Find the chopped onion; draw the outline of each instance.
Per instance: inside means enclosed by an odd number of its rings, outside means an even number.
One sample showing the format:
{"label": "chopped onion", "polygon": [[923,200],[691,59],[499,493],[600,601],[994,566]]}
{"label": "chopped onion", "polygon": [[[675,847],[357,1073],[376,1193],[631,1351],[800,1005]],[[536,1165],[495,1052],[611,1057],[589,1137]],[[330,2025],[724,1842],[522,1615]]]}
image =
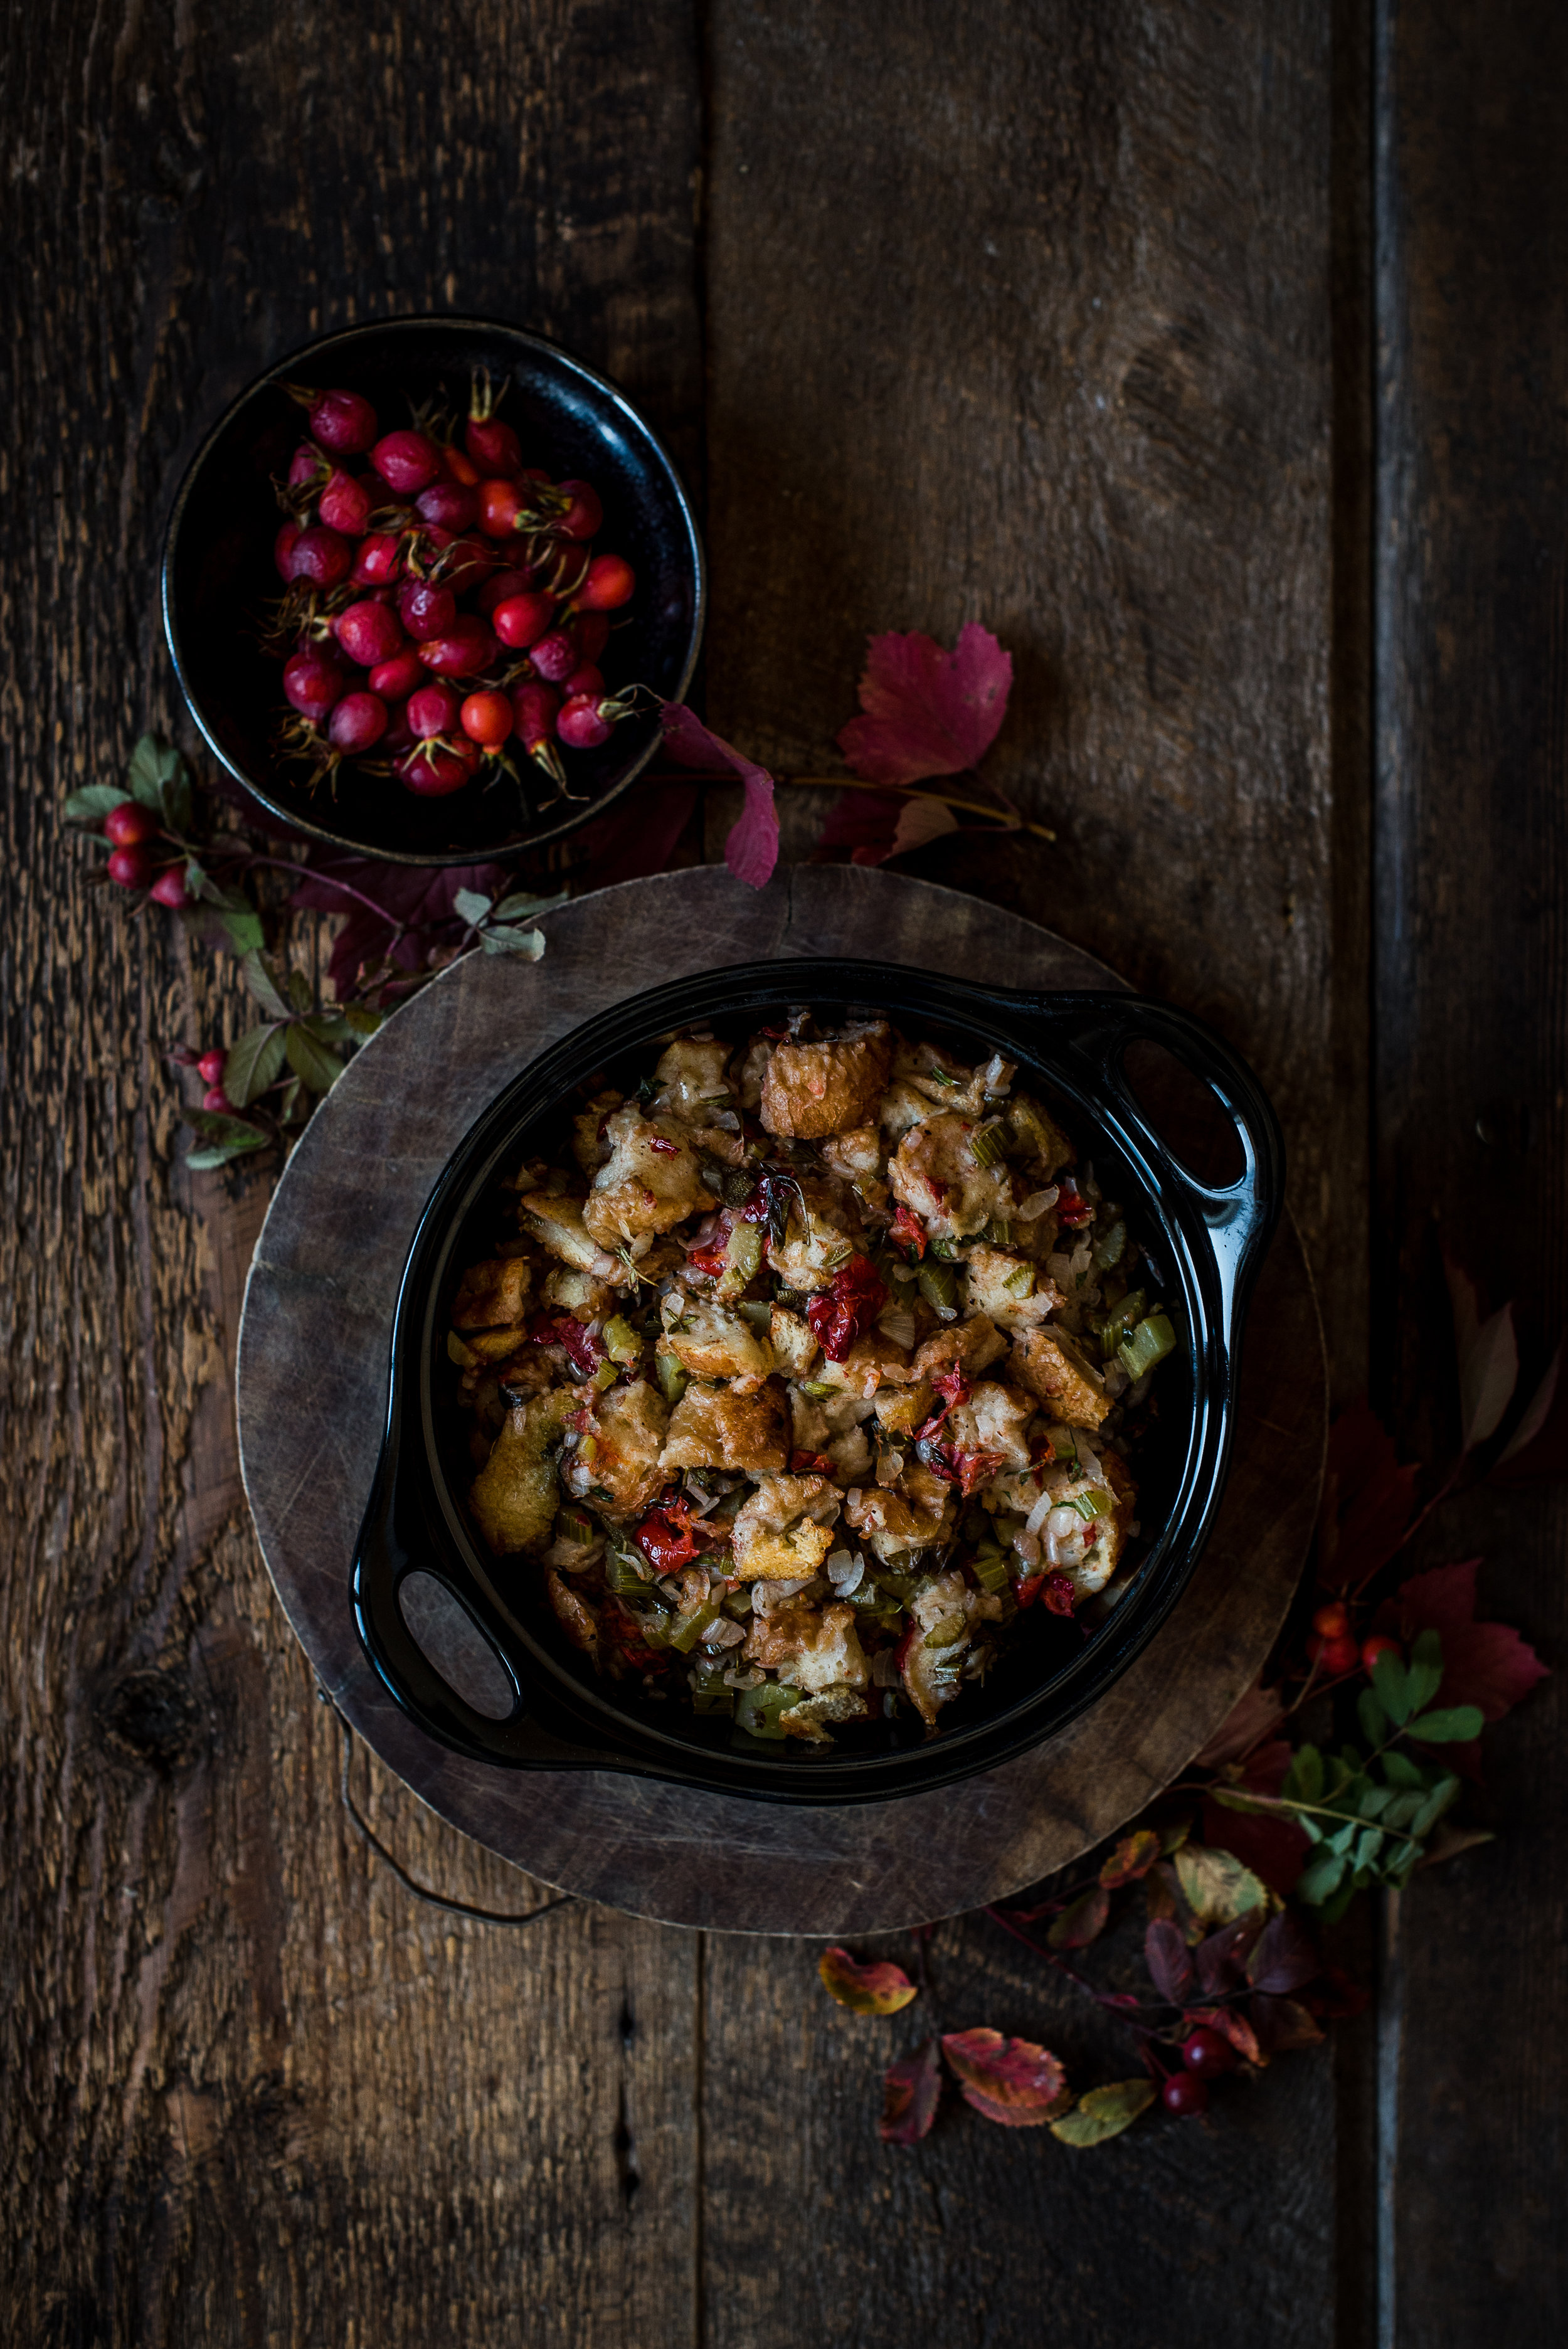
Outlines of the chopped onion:
{"label": "chopped onion", "polygon": [[1072,1508],[1062,1506],[1052,1509],[1044,1523],[1047,1538],[1062,1544],[1082,1529],[1084,1522]]}
{"label": "chopped onion", "polygon": [[982,1074],[983,1088],[987,1096],[997,1098],[1006,1097],[1017,1065],[995,1053],[987,1063]]}
{"label": "chopped onion", "polygon": [[1030,1509],[1025,1526],[1025,1532],[1032,1537],[1038,1534],[1054,1505],[1054,1495],[1047,1488]]}
{"label": "chopped onion", "polygon": [[1021,1531],[1013,1537],[1012,1547],[1023,1562],[1031,1568],[1038,1566],[1040,1554],[1040,1545],[1037,1537],[1026,1531]]}
{"label": "chopped onion", "polygon": [[735,1690],[742,1690],[760,1686],[767,1676],[760,1668],[754,1666],[743,1671],[732,1666],[726,1668],[722,1675],[722,1684]]}
{"label": "chopped onion", "polygon": [[878,1328],[892,1344],[907,1350],[914,1346],[916,1331],[913,1315],[903,1307],[891,1307],[879,1317]]}
{"label": "chopped onion", "polygon": [[1102,1487],[1109,1488],[1099,1459],[1082,1434],[1074,1435],[1078,1457],[1083,1476],[1088,1481]]}
{"label": "chopped onion", "polygon": [[1059,1195],[1057,1186],[1052,1185],[1029,1195],[1013,1212],[1014,1220],[1031,1223],[1056,1205]]}
{"label": "chopped onion", "polygon": [[827,1561],[826,1571],[830,1581],[841,1597],[847,1597],[860,1587],[864,1578],[863,1562],[841,1550]]}
{"label": "chopped onion", "polygon": [[893,1648],[885,1648],[879,1651],[872,1659],[871,1675],[873,1685],[884,1688],[897,1687],[902,1680]]}
{"label": "chopped onion", "polygon": [[733,1619],[720,1616],[702,1633],[700,1644],[707,1649],[723,1650],[740,1643],[745,1636],[742,1626]]}

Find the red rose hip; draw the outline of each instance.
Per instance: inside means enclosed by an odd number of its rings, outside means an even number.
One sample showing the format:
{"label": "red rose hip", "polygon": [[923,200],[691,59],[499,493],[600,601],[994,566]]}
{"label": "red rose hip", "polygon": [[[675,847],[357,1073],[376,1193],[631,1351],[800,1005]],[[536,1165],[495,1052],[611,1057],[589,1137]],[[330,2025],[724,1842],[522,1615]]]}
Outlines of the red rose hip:
{"label": "red rose hip", "polygon": [[290,565],[293,550],[302,533],[302,524],[292,521],[284,523],[277,533],[274,542],[273,554],[274,564],[280,577],[286,583],[292,580],[294,574]]}
{"label": "red rose hip", "polygon": [[226,1064],[226,1052],[222,1049],[215,1049],[200,1056],[196,1065],[204,1085],[211,1087],[221,1083]]}
{"label": "red rose hip", "polygon": [[1192,2030],[1181,2045],[1182,2061],[1189,2072],[1209,2076],[1232,2070],[1237,2062],[1236,2052],[1229,2040],[1221,2033],[1210,2026],[1199,2025]]}
{"label": "red rose hip", "polygon": [[335,455],[357,454],[370,449],[376,441],[379,428],[376,410],[367,398],[348,389],[332,389],[306,397],[310,429],[320,445]]}
{"label": "red rose hip", "polygon": [[408,790],[419,796],[444,796],[462,787],[471,777],[481,757],[478,745],[459,737],[456,743],[424,742],[398,762],[397,771]]}
{"label": "red rose hip", "polygon": [[535,575],[532,568],[503,567],[488,577],[479,591],[476,600],[478,611],[491,616],[500,604],[532,589]]}
{"label": "red rose hip", "polygon": [[551,628],[556,612],[553,598],[540,592],[519,593],[496,605],[491,615],[492,626],[501,643],[511,648],[522,650],[537,643]]}
{"label": "red rose hip", "polygon": [[400,702],[427,681],[428,673],[416,650],[409,647],[372,667],[367,679],[369,690],[385,700]]}
{"label": "red rose hip", "polygon": [[357,549],[350,576],[350,585],[356,586],[378,587],[393,584],[400,574],[403,567],[403,542],[400,533],[373,533],[364,538]]}
{"label": "red rose hip", "polygon": [[1204,2112],[1208,2103],[1208,2091],[1204,2081],[1191,2073],[1176,2073],[1165,2081],[1161,2096],[1167,2109],[1177,2116],[1195,2116]]}
{"label": "red rose hip", "polygon": [[335,635],[346,656],[358,666],[368,667],[391,658],[405,647],[406,638],[397,613],[383,603],[369,599],[354,603],[339,615],[334,625]]}
{"label": "red rose hip", "polygon": [[334,707],[328,725],[328,739],[335,749],[349,756],[364,754],[378,742],[387,728],[387,704],[373,691],[357,691],[348,694]]}
{"label": "red rose hip", "polygon": [[530,649],[530,657],[537,675],[550,684],[561,685],[580,664],[581,658],[577,647],[564,629],[555,628],[537,640]]}
{"label": "red rose hip", "polygon": [[412,496],[426,489],[442,471],[441,453],[436,444],[425,434],[412,429],[391,432],[377,441],[370,452],[372,465],[393,490],[402,495]]}
{"label": "red rose hip", "polygon": [[495,688],[487,688],[468,696],[461,705],[460,721],[465,733],[485,750],[498,749],[512,732],[513,712],[511,699],[505,692]]}
{"label": "red rose hip", "polygon": [[513,728],[526,753],[561,788],[564,786],[565,772],[552,738],[559,704],[559,695],[547,684],[527,680],[513,690]]}
{"label": "red rose hip", "polygon": [[438,676],[459,677],[477,675],[490,666],[497,652],[496,639],[490,629],[476,617],[461,615],[446,636],[423,642],[420,648],[425,666]]}
{"label": "red rose hip", "polygon": [[144,846],[136,844],[117,849],[108,857],[107,868],[110,880],[124,889],[139,889],[147,887],[151,881],[153,869],[150,856]]}
{"label": "red rose hip", "polygon": [[366,484],[341,471],[334,471],[323,490],[317,511],[322,523],[352,538],[365,535],[376,502]]}
{"label": "red rose hip", "polygon": [[608,643],[612,624],[607,615],[601,612],[585,612],[578,615],[572,623],[571,633],[584,661],[598,664]]}
{"label": "red rose hip", "polygon": [[557,717],[556,730],[559,739],[571,749],[584,750],[596,748],[608,740],[615,723],[629,713],[630,704],[616,699],[583,694],[565,700]]}
{"label": "red rose hip", "polygon": [[416,511],[424,523],[457,533],[466,530],[477,521],[480,511],[480,498],[474,488],[447,479],[435,481],[416,499]]}
{"label": "red rose hip", "polygon": [[183,871],[178,867],[171,867],[162,872],[152,884],[150,894],[153,900],[171,909],[179,909],[191,902]]}
{"label": "red rose hip", "polygon": [[445,636],[453,628],[459,617],[457,598],[449,588],[422,579],[407,583],[399,593],[397,607],[399,619],[415,643]]}
{"label": "red rose hip", "polygon": [[291,580],[301,578],[325,590],[340,584],[348,576],[354,559],[351,542],[340,533],[322,525],[313,525],[301,531],[289,548],[287,577]]}
{"label": "red rose hip", "polygon": [[157,820],[150,809],[134,801],[127,801],[111,810],[105,819],[103,830],[106,836],[115,847],[130,847],[139,845],[155,836],[160,829]]}
{"label": "red rose hip", "polygon": [[618,554],[605,554],[593,558],[575,598],[577,608],[587,611],[608,612],[624,606],[634,593],[635,578],[631,566]]}
{"label": "red rose hip", "polygon": [[450,733],[458,722],[461,707],[460,698],[451,687],[439,682],[428,682],[409,697],[407,708],[407,722],[415,737],[421,740]]}
{"label": "red rose hip", "polygon": [[220,1083],[210,1087],[204,1093],[201,1107],[211,1112],[228,1115],[235,1114],[234,1106]]}
{"label": "red rose hip", "polygon": [[557,490],[570,501],[565,512],[552,527],[562,535],[575,541],[589,541],[596,535],[603,523],[603,507],[597,493],[589,482],[568,479],[557,484]]}
{"label": "red rose hip", "polygon": [[322,647],[307,646],[297,650],[284,667],[284,691],[291,705],[302,715],[315,721],[325,718],[346,691],[346,680],[341,667]]}

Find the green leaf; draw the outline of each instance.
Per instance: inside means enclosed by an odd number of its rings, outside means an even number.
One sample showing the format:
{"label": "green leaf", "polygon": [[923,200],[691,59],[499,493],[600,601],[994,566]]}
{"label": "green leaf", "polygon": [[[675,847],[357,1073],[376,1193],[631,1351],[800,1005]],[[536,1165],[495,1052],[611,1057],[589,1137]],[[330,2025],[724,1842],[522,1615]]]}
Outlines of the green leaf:
{"label": "green leaf", "polygon": [[264,931],[259,916],[253,910],[247,907],[243,910],[226,910],[221,917],[222,925],[234,950],[242,956],[260,952],[264,941]]}
{"label": "green leaf", "polygon": [[1460,1781],[1454,1774],[1446,1774],[1439,1781],[1409,1823],[1409,1833],[1413,1840],[1423,1840],[1458,1796],[1460,1790]]}
{"label": "green leaf", "polygon": [[1358,1830],[1358,1823],[1353,1819],[1346,1822],[1326,1838],[1326,1847],[1330,1853],[1342,1855],[1346,1853]]}
{"label": "green leaf", "polygon": [[289,1065],[308,1089],[318,1094],[326,1093],[343,1072],[343,1061],[312,1035],[302,1022],[289,1024],[286,1032],[286,1053]]}
{"label": "green leaf", "polygon": [[270,969],[258,947],[244,951],[242,963],[242,976],[251,995],[269,1019],[282,1021],[291,1018],[290,1007],[278,989]]}
{"label": "green leaf", "polygon": [[1398,1845],[1385,1861],[1382,1872],[1385,1881],[1402,1890],[1424,1856],[1419,1844],[1407,1841]]}
{"label": "green leaf", "polygon": [[554,909],[570,901],[570,890],[564,890],[552,896],[540,896],[527,893],[514,894],[497,903],[492,909],[494,918],[504,922],[520,920],[528,916]]}
{"label": "green leaf", "polygon": [[386,1014],[367,1005],[351,1004],[344,1009],[343,1016],[348,1026],[357,1036],[367,1037],[377,1032],[385,1022]]}
{"label": "green leaf", "polygon": [[1347,1870],[1347,1858],[1325,1848],[1311,1860],[1295,1884],[1295,1897],[1309,1905],[1320,1905],[1336,1890]]}
{"label": "green leaf", "polygon": [[1484,1725],[1484,1717],[1479,1707],[1471,1704],[1425,1713],[1407,1723],[1407,1734],[1427,1743],[1468,1742],[1479,1737]]}
{"label": "green leaf", "polygon": [[1357,1806],[1362,1817],[1371,1820],[1381,1820],[1395,1798],[1394,1790],[1388,1787],[1371,1786]]}
{"label": "green leaf", "polygon": [[297,1075],[293,1075],[288,1080],[281,1095],[278,1114],[280,1122],[285,1125],[295,1122],[309,1112],[302,1112],[301,1104],[304,1099],[304,1088]]}
{"label": "green leaf", "polygon": [[187,1153],[184,1163],[191,1171],[211,1171],[246,1154],[252,1145],[245,1143],[226,1144],[203,1146]]}
{"label": "green leaf", "polygon": [[1336,1922],[1349,1906],[1357,1888],[1353,1880],[1346,1880],[1339,1889],[1321,1904],[1320,1914],[1323,1923],[1326,1926]]}
{"label": "green leaf", "polygon": [[1426,1629],[1418,1634],[1413,1645],[1408,1677],[1412,1712],[1419,1712],[1429,1704],[1440,1688],[1444,1669],[1440,1636],[1435,1630]]}
{"label": "green leaf", "polygon": [[1324,1831],[1310,1813],[1303,1812],[1295,1815],[1293,1823],[1302,1830],[1312,1843],[1316,1844],[1323,1840]]}
{"label": "green leaf", "polygon": [[191,1108],[182,1112],[185,1121],[202,1140],[219,1149],[222,1156],[213,1163],[264,1146],[269,1139],[266,1133],[246,1121],[222,1113]]}
{"label": "green leaf", "polygon": [[301,1014],[310,1014],[315,1007],[315,996],[309,982],[299,969],[291,968],[285,976],[289,998],[295,1012]]}
{"label": "green leaf", "polygon": [[1357,1700],[1357,1713],[1362,1733],[1371,1746],[1381,1743],[1387,1725],[1382,1707],[1373,1688],[1367,1686],[1360,1692]]}
{"label": "green leaf", "polygon": [[128,764],[127,780],[131,795],[139,802],[162,813],[166,786],[173,781],[182,763],[177,749],[147,733],[138,740]]}
{"label": "green leaf", "polygon": [[285,1055],[284,1030],[277,1025],[264,1025],[249,1031],[231,1047],[225,1059],[222,1089],[238,1108],[243,1108],[258,1098],[281,1075]]}
{"label": "green leaf", "polygon": [[63,812],[65,820],[70,823],[98,824],[116,807],[127,803],[129,794],[119,786],[99,784],[87,787],[71,793],[65,802]]}
{"label": "green leaf", "polygon": [[471,890],[462,889],[454,893],[453,905],[455,913],[471,926],[478,926],[490,914],[492,900]]}
{"label": "green leaf", "polygon": [[1395,1833],[1408,1828],[1419,1815],[1428,1798],[1426,1790],[1404,1791],[1392,1796],[1382,1816],[1382,1823],[1388,1832]]}
{"label": "green leaf", "polygon": [[480,933],[480,944],[485,952],[519,954],[531,961],[537,961],[546,949],[543,933],[537,928],[524,930],[506,926],[492,926]]}
{"label": "green leaf", "polygon": [[1371,1865],[1384,1843],[1384,1836],[1381,1829],[1374,1826],[1364,1829],[1357,1842],[1353,1857],[1353,1866],[1358,1874]]}
{"label": "green leaf", "polygon": [[1324,1763],[1320,1750],[1311,1744],[1305,1744],[1298,1749],[1292,1764],[1289,1775],[1295,1783],[1293,1792],[1297,1799],[1310,1804],[1321,1800],[1325,1775]]}
{"label": "green leaf", "polygon": [[1103,2143],[1120,2134],[1154,2102],[1157,2092],[1152,2080],[1143,2077],[1106,2085],[1088,2091],[1074,2109],[1047,2124],[1053,2135],[1066,2145],[1082,2148]]}
{"label": "green leaf", "polygon": [[1394,1724],[1402,1726],[1408,1719],[1412,1710],[1411,1693],[1406,1668],[1402,1661],[1389,1650],[1377,1656],[1372,1673],[1373,1684],[1383,1710]]}
{"label": "green leaf", "polygon": [[1414,1789],[1424,1789],[1427,1784],[1426,1775],[1411,1757],[1397,1748],[1391,1748],[1382,1755],[1382,1766],[1388,1783],[1398,1787]]}

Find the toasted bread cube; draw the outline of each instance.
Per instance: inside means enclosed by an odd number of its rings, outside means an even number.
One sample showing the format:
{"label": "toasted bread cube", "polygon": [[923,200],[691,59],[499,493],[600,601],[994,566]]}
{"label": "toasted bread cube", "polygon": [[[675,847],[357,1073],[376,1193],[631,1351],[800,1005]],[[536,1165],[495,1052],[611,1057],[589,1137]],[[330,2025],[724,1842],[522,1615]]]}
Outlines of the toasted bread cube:
{"label": "toasted bread cube", "polygon": [[932,1238],[951,1238],[975,1235],[990,1221],[1007,1219],[1014,1203],[1010,1174],[1005,1163],[984,1164],[975,1153],[975,1121],[953,1113],[938,1113],[912,1127],[903,1136],[889,1165],[888,1179],[895,1198],[922,1219]]}
{"label": "toasted bread cube", "polygon": [[869,1717],[869,1708],[863,1696],[856,1690],[839,1683],[806,1699],[779,1714],[777,1721],[787,1735],[800,1737],[813,1744],[831,1744],[827,1723],[839,1724]]}
{"label": "toasted bread cube", "polygon": [[559,1263],[547,1274],[542,1291],[544,1302],[565,1310],[585,1322],[616,1310],[616,1290],[610,1282],[591,1274]]}
{"label": "toasted bread cube", "polygon": [[660,1464],[666,1471],[687,1467],[708,1467],[732,1472],[785,1471],[789,1456],[789,1425],[784,1391],[776,1381],[771,1381],[744,1397],[727,1387],[693,1383],[672,1412]]}
{"label": "toasted bread cube", "polygon": [[1033,1395],[999,1382],[985,1381],[975,1384],[967,1402],[953,1409],[946,1423],[947,1439],[964,1450],[999,1454],[1002,1473],[1023,1471],[1030,1465],[1030,1448],[1023,1431],[1037,1415],[1038,1406]]}
{"label": "toasted bread cube", "polygon": [[531,1268],[526,1257],[516,1256],[488,1260],[469,1267],[461,1277],[452,1310],[452,1325],[464,1332],[516,1325],[521,1319],[531,1283]]}
{"label": "toasted bread cube", "polygon": [[856,1630],[854,1609],[844,1602],[832,1603],[820,1611],[803,1602],[783,1606],[771,1615],[755,1620],[744,1651],[748,1660],[788,1674],[790,1682],[810,1693],[837,1685],[864,1688],[869,1674]]}
{"label": "toasted bread cube", "polygon": [[802,1292],[817,1292],[828,1288],[836,1270],[861,1243],[862,1236],[855,1206],[842,1199],[825,1180],[808,1175],[799,1180],[798,1196],[792,1197],[784,1237],[771,1246],[770,1260],[773,1270],[789,1287]]}
{"label": "toasted bread cube", "polygon": [[692,1214],[713,1207],[713,1195],[702,1183],[700,1164],[688,1143],[686,1131],[675,1121],[646,1119],[634,1103],[612,1113],[605,1130],[613,1154],[596,1174],[583,1213],[587,1232],[601,1247],[614,1251],[641,1237],[667,1233]]}
{"label": "toasted bread cube", "polygon": [[912,1366],[913,1376],[927,1381],[957,1367],[971,1380],[1006,1352],[1007,1341],[985,1313],[975,1312],[958,1322],[947,1325],[934,1333],[916,1350]]}
{"label": "toasted bread cube", "polygon": [[526,1326],[520,1323],[508,1328],[472,1331],[464,1341],[473,1363],[480,1364],[502,1361],[521,1349],[527,1341]]}
{"label": "toasted bread cube", "polygon": [[556,1467],[548,1452],[560,1439],[567,1413],[575,1408],[577,1398],[565,1389],[551,1389],[511,1409],[469,1494],[470,1507],[486,1542],[499,1555],[543,1550],[552,1537],[559,1491]]}
{"label": "toasted bread cube", "polygon": [[701,1379],[749,1381],[755,1386],[774,1370],[773,1350],[768,1339],[761,1337],[742,1315],[707,1299],[692,1298],[684,1302],[680,1320],[662,1339],[659,1350],[674,1354],[688,1372]]}
{"label": "toasted bread cube", "polygon": [[583,1596],[567,1584],[558,1571],[552,1568],[547,1576],[547,1591],[552,1609],[570,1640],[589,1657],[597,1671],[600,1665],[600,1635],[597,1617]]}
{"label": "toasted bread cube", "polygon": [[719,1041],[678,1039],[665,1049],[656,1065],[655,1075],[662,1090],[656,1103],[657,1112],[698,1127],[712,1125],[715,1112],[734,1106],[735,1098],[725,1073],[729,1048]]}
{"label": "toasted bread cube", "polygon": [[969,1304],[1003,1328],[1021,1328],[1040,1322],[1063,1304],[1062,1294],[1046,1272],[1026,1256],[982,1243],[972,1249],[967,1259]]}
{"label": "toasted bread cube", "polygon": [[1064,1334],[1036,1327],[1015,1335],[1008,1366],[1013,1381],[1044,1401],[1062,1422],[1092,1429],[1100,1425],[1112,1405],[1105,1392],[1102,1375],[1079,1355]]}
{"label": "toasted bread cube", "polygon": [[667,1420],[666,1405],[658,1391],[645,1381],[638,1380],[612,1388],[594,1398],[577,1453],[568,1468],[567,1482],[575,1495],[591,1498],[609,1516],[623,1520],[638,1517],[653,1504],[665,1481],[660,1457]]}
{"label": "toasted bread cube", "polygon": [[885,1023],[876,1023],[851,1039],[831,1042],[779,1042],[773,1050],[763,1075],[760,1097],[760,1122],[769,1134],[817,1140],[866,1124],[874,1115],[891,1068],[892,1035]]}
{"label": "toasted bread cube", "polygon": [[737,1514],[732,1533],[737,1571],[747,1580],[794,1580],[814,1574],[833,1547],[832,1525],[840,1506],[840,1494],[830,1480],[819,1475],[804,1475],[765,1474],[758,1477],[757,1488]]}
{"label": "toasted bread cube", "polygon": [[811,1366],[818,1354],[818,1342],[804,1319],[787,1309],[777,1305],[771,1309],[769,1330],[771,1346],[779,1370],[790,1379],[803,1380],[812,1376]]}
{"label": "toasted bread cube", "polygon": [[738,1547],[736,1557],[737,1570],[748,1581],[797,1581],[815,1574],[835,1544],[832,1528],[802,1520],[784,1532],[770,1533],[756,1532],[750,1537],[743,1557]]}
{"label": "toasted bread cube", "polygon": [[1116,1504],[1111,1515],[1093,1520],[1090,1538],[1080,1565],[1067,1568],[1078,1598],[1089,1597],[1105,1588],[1116,1571],[1127,1541],[1136,1503],[1137,1487],[1120,1457],[1107,1448],[1100,1460],[1105,1478]]}
{"label": "toasted bread cube", "polygon": [[907,1383],[911,1376],[911,1359],[908,1352],[877,1329],[858,1337],[840,1361],[824,1359],[813,1374],[813,1383],[820,1383],[862,1400],[876,1396],[883,1386]]}
{"label": "toasted bread cube", "polygon": [[615,1257],[599,1245],[585,1226],[583,1205],[562,1193],[533,1192],[521,1198],[521,1206],[525,1224],[549,1251],[568,1267],[605,1281],[613,1278],[618,1268]]}

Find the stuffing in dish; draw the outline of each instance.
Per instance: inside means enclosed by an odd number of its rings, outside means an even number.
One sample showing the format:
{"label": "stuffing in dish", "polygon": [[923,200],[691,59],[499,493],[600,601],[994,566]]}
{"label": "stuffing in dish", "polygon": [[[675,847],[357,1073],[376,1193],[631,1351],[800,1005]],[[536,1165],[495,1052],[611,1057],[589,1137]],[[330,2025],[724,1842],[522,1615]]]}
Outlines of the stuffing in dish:
{"label": "stuffing in dish", "polygon": [[1142,1251],[1053,1116],[998,1056],[975,1068],[872,1018],[825,1030],[802,1010],[738,1046],[698,1030],[654,1050],[635,1092],[588,1091],[552,1151],[527,1160],[511,1180],[516,1227],[460,1277],[448,1340],[474,1454],[471,1521],[491,1553],[515,1560],[595,1671],[768,1740],[830,1741],[834,1729],[911,1709],[930,1732],[959,1692],[983,1680],[1029,1608],[1068,1616],[1110,1584],[1135,1524],[1134,1433],[1150,1377],[1176,1341]]}

